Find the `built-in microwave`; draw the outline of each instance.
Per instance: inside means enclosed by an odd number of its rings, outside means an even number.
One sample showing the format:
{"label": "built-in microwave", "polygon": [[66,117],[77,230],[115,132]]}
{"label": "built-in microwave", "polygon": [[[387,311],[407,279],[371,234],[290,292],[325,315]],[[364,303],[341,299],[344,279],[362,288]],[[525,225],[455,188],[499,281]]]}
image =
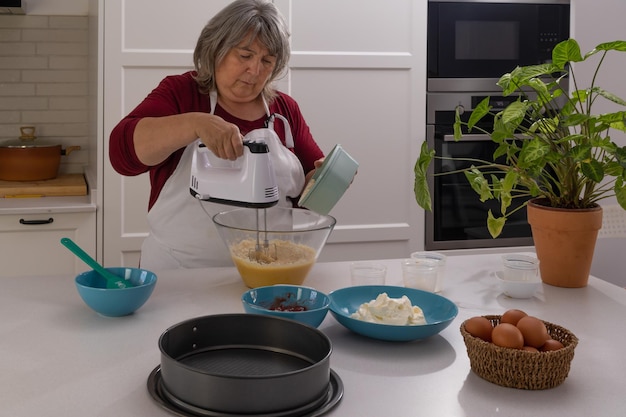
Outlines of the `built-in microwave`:
{"label": "built-in microwave", "polygon": [[511,71],[517,66],[530,65],[550,62],[552,49],[559,42],[569,38],[570,22],[570,0],[464,0],[428,0],[427,57],[429,91],[457,91],[464,88],[455,84],[455,80],[480,79],[496,80],[503,74]]}

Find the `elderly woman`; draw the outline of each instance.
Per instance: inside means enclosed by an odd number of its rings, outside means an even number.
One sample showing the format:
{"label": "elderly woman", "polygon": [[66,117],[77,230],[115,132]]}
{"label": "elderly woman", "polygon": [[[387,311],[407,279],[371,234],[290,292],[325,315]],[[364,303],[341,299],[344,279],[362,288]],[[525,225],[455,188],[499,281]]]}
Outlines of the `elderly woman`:
{"label": "elderly woman", "polygon": [[189,192],[189,180],[193,146],[198,138],[218,157],[233,160],[243,154],[242,136],[253,130],[266,127],[268,119],[277,136],[275,145],[270,153],[277,178],[281,200],[278,204],[291,206],[325,156],[314,140],[296,102],[289,96],[274,89],[271,84],[285,71],[290,56],[287,26],[274,5],[264,0],[237,0],[226,7],[211,19],[201,32],[194,51],[195,71],[167,77],[131,112],[113,130],[110,137],[110,160],[115,170],[123,175],[137,175],[149,171],[151,187],[148,209],[149,235],[142,245],[141,266],[150,270],[231,265],[230,257],[208,215],[224,210],[225,206],[196,200]]}

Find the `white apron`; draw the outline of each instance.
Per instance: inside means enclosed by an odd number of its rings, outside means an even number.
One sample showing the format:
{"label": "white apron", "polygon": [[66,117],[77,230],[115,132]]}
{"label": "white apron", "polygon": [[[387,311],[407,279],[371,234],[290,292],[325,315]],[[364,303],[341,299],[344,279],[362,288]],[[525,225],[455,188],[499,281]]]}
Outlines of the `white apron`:
{"label": "white apron", "polygon": [[[158,198],[147,215],[150,233],[143,243],[141,253],[140,267],[152,270],[186,268],[195,268],[232,265],[232,260],[212,221],[212,216],[218,212],[233,209],[231,206],[201,201],[192,196],[189,190],[191,163],[195,141],[186,147],[175,170],[165,183]],[[291,207],[292,203],[287,197],[295,198],[301,193],[305,179],[303,169],[298,159],[288,148],[293,148],[294,144],[289,124],[283,116],[270,114],[268,105],[264,103],[268,120],[268,129],[255,129],[248,134],[255,138],[264,138],[269,148],[279,190],[280,206]],[[287,147],[283,146],[273,128],[275,116],[284,122]],[[214,114],[218,94],[213,91],[210,95],[211,114]],[[256,215],[251,208],[251,216]]]}

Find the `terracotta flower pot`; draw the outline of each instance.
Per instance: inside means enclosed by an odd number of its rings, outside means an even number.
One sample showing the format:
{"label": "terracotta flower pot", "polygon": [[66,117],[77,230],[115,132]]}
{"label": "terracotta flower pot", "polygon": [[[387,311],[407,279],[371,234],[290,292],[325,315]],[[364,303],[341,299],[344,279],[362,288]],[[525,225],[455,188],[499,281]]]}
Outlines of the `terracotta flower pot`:
{"label": "terracotta flower pot", "polygon": [[527,207],[527,214],[538,258],[540,262],[540,270],[542,281],[547,284],[560,287],[577,288],[587,286],[598,232],[602,225],[602,210],[600,206],[588,209],[568,209],[554,208],[542,205],[540,199],[535,199],[530,201]]}

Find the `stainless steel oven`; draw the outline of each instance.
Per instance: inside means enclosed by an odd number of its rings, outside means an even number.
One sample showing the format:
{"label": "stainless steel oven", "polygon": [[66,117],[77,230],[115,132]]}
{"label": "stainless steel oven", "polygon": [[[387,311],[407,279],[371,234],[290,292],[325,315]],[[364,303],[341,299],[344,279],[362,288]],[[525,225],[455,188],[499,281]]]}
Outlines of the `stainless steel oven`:
{"label": "stainless steel oven", "polygon": [[[508,219],[500,237],[493,239],[487,229],[486,222],[488,209],[499,214],[499,207],[496,201],[481,202],[463,174],[452,174],[437,176],[432,174],[452,171],[471,165],[467,162],[435,159],[431,165],[428,177],[433,199],[433,210],[426,212],[426,231],[425,249],[432,250],[457,249],[532,245],[531,231],[526,219],[526,210],[520,210]],[[480,93],[451,93],[427,94],[427,142],[430,148],[434,148],[437,156],[447,156],[455,158],[476,158],[489,161],[493,160],[495,146],[488,135],[478,134],[465,134],[461,140],[455,141],[453,137],[453,126],[456,108],[460,109],[462,118],[467,118],[476,104],[487,96],[491,97],[491,103],[495,109],[504,107],[517,97],[503,97],[494,92]]]}
{"label": "stainless steel oven", "polygon": [[[456,109],[460,109],[463,117],[468,117],[472,109],[483,99],[489,95],[494,110],[503,108],[518,97],[504,97],[496,83],[501,76],[519,66],[550,62],[553,46],[569,37],[570,21],[570,0],[428,0],[427,57],[428,78],[427,83],[427,123],[426,142],[439,155],[491,160],[495,147],[488,136],[467,134],[457,143],[453,138],[453,126]],[[433,212],[426,212],[425,245],[426,250],[459,249],[532,245],[532,235],[526,219],[526,210],[520,210],[508,219],[500,237],[493,239],[487,231],[486,222],[488,209],[500,213],[496,201],[483,203],[471,188],[463,174],[436,176],[431,174],[459,169],[458,161],[442,161],[437,159],[431,166],[429,178],[433,201]],[[487,125],[493,121],[485,119]]]}
{"label": "stainless steel oven", "polygon": [[[570,19],[570,0],[429,0],[428,5],[427,48],[428,91],[481,91],[482,87],[493,88],[499,76],[519,66],[544,63],[551,61],[551,51],[556,44],[569,37]],[[476,87],[476,81],[488,83]]]}

